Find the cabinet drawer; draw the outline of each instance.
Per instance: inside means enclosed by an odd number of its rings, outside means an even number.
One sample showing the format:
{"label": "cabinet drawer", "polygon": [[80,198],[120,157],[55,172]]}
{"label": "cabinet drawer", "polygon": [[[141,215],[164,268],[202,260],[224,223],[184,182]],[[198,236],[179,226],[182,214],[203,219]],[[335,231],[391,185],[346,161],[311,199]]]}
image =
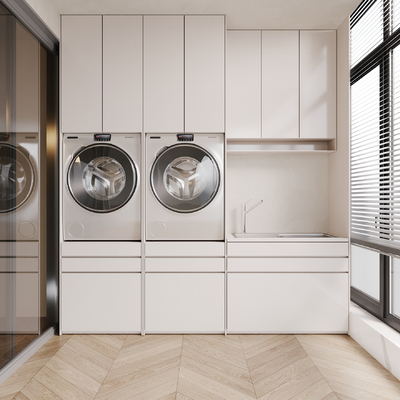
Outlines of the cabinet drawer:
{"label": "cabinet drawer", "polygon": [[236,332],[251,333],[342,333],[348,331],[348,273],[237,273],[228,275],[228,331],[232,333]]}
{"label": "cabinet drawer", "polygon": [[146,258],[146,272],[224,272],[224,258]]}
{"label": "cabinet drawer", "polygon": [[268,243],[228,243],[228,256],[231,257],[348,257],[348,243],[292,243],[270,242]]}
{"label": "cabinet drawer", "polygon": [[22,258],[10,257],[8,258],[0,258],[0,272],[39,272],[39,258]]}
{"label": "cabinet drawer", "polygon": [[62,256],[65,257],[141,257],[141,242],[81,242],[66,242],[62,243]]}
{"label": "cabinet drawer", "polygon": [[146,331],[152,333],[207,333],[224,331],[224,274],[194,273],[153,273],[146,276]]}
{"label": "cabinet drawer", "polygon": [[141,272],[141,258],[62,258],[62,272]]}
{"label": "cabinet drawer", "polygon": [[149,257],[224,257],[224,249],[225,243],[221,242],[146,242],[146,256]]}
{"label": "cabinet drawer", "polygon": [[32,242],[0,242],[0,253],[2,257],[39,257],[39,247],[38,242]]}
{"label": "cabinet drawer", "polygon": [[141,328],[140,318],[141,312],[141,274],[135,273],[69,273],[62,274],[61,327],[63,333],[126,333],[139,332]]}
{"label": "cabinet drawer", "polygon": [[348,258],[228,258],[227,263],[228,271],[233,272],[348,272]]}

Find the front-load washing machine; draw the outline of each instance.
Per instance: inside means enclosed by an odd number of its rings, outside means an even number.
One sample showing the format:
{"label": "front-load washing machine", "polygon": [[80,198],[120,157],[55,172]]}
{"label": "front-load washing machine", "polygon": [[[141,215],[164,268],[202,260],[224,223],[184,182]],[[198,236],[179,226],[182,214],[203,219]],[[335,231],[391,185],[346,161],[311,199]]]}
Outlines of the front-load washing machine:
{"label": "front-load washing machine", "polygon": [[8,134],[0,134],[0,241],[38,241],[40,236],[39,231],[39,181],[38,177],[39,153],[39,138],[37,133],[10,133]]}
{"label": "front-load washing machine", "polygon": [[64,171],[63,194],[63,222],[64,240],[105,240],[109,241],[126,240],[140,240],[140,178],[138,166],[140,165],[140,134],[64,134],[63,143]]}
{"label": "front-load washing machine", "polygon": [[224,134],[171,134],[146,134],[146,167],[147,172],[146,197],[147,208],[146,215],[146,240],[224,240]]}

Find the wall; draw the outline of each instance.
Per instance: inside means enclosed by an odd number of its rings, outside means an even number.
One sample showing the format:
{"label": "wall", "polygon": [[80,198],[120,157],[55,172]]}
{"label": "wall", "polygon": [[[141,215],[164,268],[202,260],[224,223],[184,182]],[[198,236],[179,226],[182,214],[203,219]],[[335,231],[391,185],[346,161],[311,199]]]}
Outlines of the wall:
{"label": "wall", "polygon": [[350,95],[349,50],[349,18],[346,19],[337,31],[337,151],[329,156],[329,221],[328,219],[329,233],[335,235],[345,237],[349,237],[349,150],[350,124],[349,120]]}
{"label": "wall", "polygon": [[257,155],[238,155],[228,155],[227,170],[227,233],[241,232],[241,204],[253,198],[254,203],[260,199],[265,201],[248,214],[248,232],[327,232],[328,228],[328,155],[277,155],[273,154]]}
{"label": "wall", "polygon": [[53,4],[50,0],[24,0],[35,12],[49,28],[54,34],[58,38],[60,38],[60,16]]}

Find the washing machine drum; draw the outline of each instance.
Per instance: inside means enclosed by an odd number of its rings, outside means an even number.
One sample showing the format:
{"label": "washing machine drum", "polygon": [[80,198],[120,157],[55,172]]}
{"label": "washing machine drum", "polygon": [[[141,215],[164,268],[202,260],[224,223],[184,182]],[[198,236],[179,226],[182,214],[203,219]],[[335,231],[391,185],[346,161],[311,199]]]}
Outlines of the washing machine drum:
{"label": "washing machine drum", "polygon": [[174,145],[165,149],[156,159],[152,167],[151,174],[151,187],[154,194],[160,203],[165,207],[175,212],[184,213],[188,213],[198,211],[206,207],[214,198],[218,191],[220,183],[220,172],[217,164],[213,156],[200,146],[185,143]]}
{"label": "washing machine drum", "polygon": [[136,166],[128,154],[118,147],[108,144],[94,144],[83,149],[75,154],[69,166],[67,176],[67,181],[68,187],[72,196],[77,203],[84,208],[92,212],[105,213],[114,211],[124,206],[133,195],[136,189],[138,179]]}
{"label": "washing machine drum", "polygon": [[8,144],[0,144],[0,213],[7,213],[15,210],[22,206],[28,200],[32,193],[34,188],[35,178],[34,169],[27,155],[16,147]]}

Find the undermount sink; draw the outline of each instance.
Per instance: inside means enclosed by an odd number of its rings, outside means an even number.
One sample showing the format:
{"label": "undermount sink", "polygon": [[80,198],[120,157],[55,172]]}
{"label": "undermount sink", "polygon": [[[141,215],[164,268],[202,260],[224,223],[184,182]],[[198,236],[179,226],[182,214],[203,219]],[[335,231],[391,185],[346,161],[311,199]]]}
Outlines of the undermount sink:
{"label": "undermount sink", "polygon": [[234,238],[261,238],[259,239],[266,238],[320,238],[331,237],[333,236],[323,233],[275,233],[277,234],[271,233],[233,233]]}

